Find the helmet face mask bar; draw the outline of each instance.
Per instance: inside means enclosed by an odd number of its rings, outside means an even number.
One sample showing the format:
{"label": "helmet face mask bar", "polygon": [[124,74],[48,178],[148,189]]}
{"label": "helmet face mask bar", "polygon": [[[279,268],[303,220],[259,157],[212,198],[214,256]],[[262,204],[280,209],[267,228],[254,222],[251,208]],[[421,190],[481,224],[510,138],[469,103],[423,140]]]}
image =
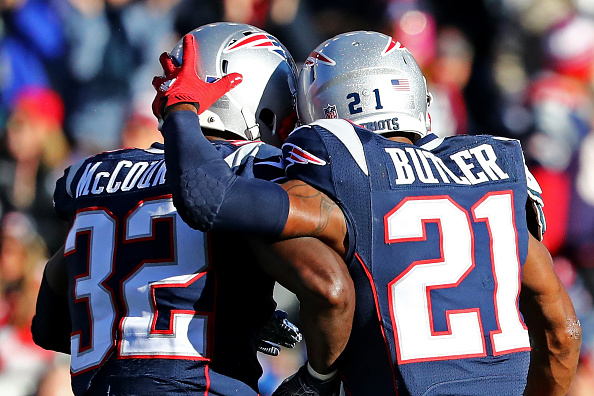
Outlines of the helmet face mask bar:
{"label": "helmet face mask bar", "polygon": [[338,118],[347,119],[379,134],[398,132],[412,132],[418,137],[424,137],[430,128],[430,121],[427,109],[432,99],[431,95],[427,90],[427,83],[416,61],[407,49],[390,37],[380,33],[365,31],[356,31],[335,36],[318,46],[310,55],[304,64],[299,77],[297,100],[297,109],[300,121],[304,123],[309,123],[321,118]]}
{"label": "helmet face mask bar", "polygon": [[[223,96],[199,116],[201,127],[209,129],[228,132],[238,139],[261,140],[276,145],[280,144],[279,134],[284,121],[294,115],[297,78],[297,73],[294,60],[288,51],[275,37],[260,29],[250,25],[238,23],[221,22],[202,26],[190,32],[196,39],[197,47],[197,75],[208,83],[234,71],[243,75],[243,82]],[[170,52],[178,64],[181,63],[183,52],[181,39]]]}

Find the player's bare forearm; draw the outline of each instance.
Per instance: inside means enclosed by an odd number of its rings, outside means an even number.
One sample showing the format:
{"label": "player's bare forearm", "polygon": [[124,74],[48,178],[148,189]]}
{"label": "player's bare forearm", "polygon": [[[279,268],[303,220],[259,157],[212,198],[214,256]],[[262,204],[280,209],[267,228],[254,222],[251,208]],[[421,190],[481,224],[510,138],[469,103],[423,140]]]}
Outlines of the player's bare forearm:
{"label": "player's bare forearm", "polygon": [[[575,316],[568,315],[563,323],[558,323],[552,326],[548,327],[546,323],[540,323],[536,320],[526,320],[528,325],[532,343],[531,363],[528,376],[527,386],[524,395],[529,396],[566,395],[575,375],[578,361],[581,342],[581,330],[579,322]],[[538,304],[523,303],[523,311],[535,311],[539,309]]]}
{"label": "player's bare forearm", "polygon": [[293,238],[271,244],[261,240],[252,240],[250,244],[255,250],[260,264],[264,270],[282,285],[296,295],[300,302],[301,329],[305,337],[309,363],[318,372],[324,374],[334,371],[336,361],[344,349],[349,338],[354,313],[355,299],[354,286],[346,265],[336,252],[335,252],[317,238]]}
{"label": "player's bare forearm", "polygon": [[287,238],[305,236],[315,237],[323,241],[343,257],[346,253],[346,241],[347,231],[346,220],[342,211],[335,202],[330,199],[327,195],[304,182],[297,180],[292,180],[283,184],[283,188],[288,192],[290,203],[290,207],[289,216],[282,235],[283,238]]}
{"label": "player's bare forearm", "polygon": [[529,330],[532,347],[531,360],[526,389],[524,395],[531,396],[565,395],[573,380],[577,367],[581,344],[581,328],[568,294],[554,271],[551,258],[545,246],[531,237],[527,262],[524,267],[522,290],[520,301],[520,307]]}

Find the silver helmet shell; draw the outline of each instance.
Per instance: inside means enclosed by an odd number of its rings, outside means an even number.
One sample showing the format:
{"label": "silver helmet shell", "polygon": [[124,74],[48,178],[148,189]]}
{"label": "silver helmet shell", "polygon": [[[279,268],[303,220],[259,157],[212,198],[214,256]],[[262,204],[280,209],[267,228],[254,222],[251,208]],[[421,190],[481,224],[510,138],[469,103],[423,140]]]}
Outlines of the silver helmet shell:
{"label": "silver helmet shell", "polygon": [[297,112],[301,123],[309,123],[322,118],[343,118],[363,126],[379,134],[394,132],[412,132],[421,137],[425,136],[430,128],[428,107],[433,97],[428,93],[426,80],[411,53],[397,41],[384,34],[368,31],[356,31],[338,35],[320,44],[310,55],[303,66],[299,77],[297,99]]}
{"label": "silver helmet shell", "polygon": [[[259,139],[271,144],[279,145],[280,141],[278,134],[286,120],[294,119],[297,73],[294,60],[286,48],[273,36],[263,30],[250,25],[238,23],[221,22],[202,26],[190,32],[195,38],[197,46],[197,75],[206,82],[211,82],[229,73],[236,72],[243,76],[243,81],[199,116],[201,127],[234,133],[240,139],[255,140]],[[181,39],[170,52],[179,65],[182,61],[183,47]],[[294,124],[289,126],[292,131]]]}

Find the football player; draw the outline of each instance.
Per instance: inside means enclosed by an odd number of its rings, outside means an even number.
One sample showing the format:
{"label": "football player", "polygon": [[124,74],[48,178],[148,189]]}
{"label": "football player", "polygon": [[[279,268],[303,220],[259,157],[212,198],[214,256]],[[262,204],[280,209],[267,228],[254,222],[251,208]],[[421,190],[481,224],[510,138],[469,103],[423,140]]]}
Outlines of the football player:
{"label": "football player", "polygon": [[[185,99],[165,108],[164,136],[166,150],[176,154],[165,159],[177,162],[174,195],[188,224],[199,229],[247,229],[277,239],[314,235],[345,257],[356,288],[356,308],[351,337],[337,364],[348,395],[451,395],[462,394],[501,395],[565,395],[575,374],[581,342],[581,329],[569,296],[555,273],[549,253],[541,242],[545,228],[539,187],[526,167],[519,142],[487,135],[440,138],[430,132],[429,105],[431,101],[425,79],[410,52],[397,41],[377,32],[352,32],[333,37],[314,50],[301,71],[298,90],[298,110],[300,121],[308,124],[293,131],[282,146],[289,181],[281,185],[238,177],[225,168],[221,158],[198,132],[196,110],[203,108],[202,96],[210,87],[195,77],[179,79],[173,92],[159,92],[166,102],[174,95],[186,94]],[[280,386],[275,395],[325,394],[310,381],[317,373],[307,366]],[[267,219],[252,216],[250,210],[264,204],[275,215]],[[250,194],[248,212],[240,214],[235,197]]]}
{"label": "football player", "polygon": [[[191,229],[182,221],[173,204],[169,173],[165,166],[163,145],[155,144],[147,149],[127,149],[98,154],[68,168],[57,184],[54,197],[57,214],[71,224],[63,249],[47,265],[32,328],[35,340],[42,347],[71,354],[72,387],[76,395],[168,394],[257,395],[262,369],[257,359],[256,349],[273,354],[279,353],[277,344],[259,344],[262,331],[272,342],[291,347],[300,340],[300,333],[283,317],[273,317],[275,306],[272,296],[274,281],[256,265],[250,242],[240,233],[204,233]],[[201,121],[213,142],[213,148],[231,171],[246,178],[257,177],[272,181],[284,178],[279,149],[254,140],[263,137],[273,141],[293,119],[296,72],[291,56],[278,40],[264,31],[245,24],[219,23],[196,28],[190,35],[200,43],[200,74],[206,80],[219,80],[211,86],[219,88],[213,101],[242,81],[234,74],[220,78],[228,72],[240,71],[245,83],[201,115]],[[330,259],[314,247],[318,240],[300,239],[287,250],[299,249],[304,260],[313,265],[319,260],[330,261],[337,256],[327,248]],[[329,283],[336,278],[327,270]],[[181,52],[181,42],[172,53]],[[309,289],[304,287],[303,295],[308,296]]]}

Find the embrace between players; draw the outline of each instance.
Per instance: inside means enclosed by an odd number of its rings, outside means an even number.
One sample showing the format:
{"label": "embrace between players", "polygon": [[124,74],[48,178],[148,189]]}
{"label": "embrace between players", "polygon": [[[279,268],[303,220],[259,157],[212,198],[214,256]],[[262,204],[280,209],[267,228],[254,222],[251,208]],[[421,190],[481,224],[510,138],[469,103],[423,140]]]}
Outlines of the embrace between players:
{"label": "embrace between players", "polygon": [[[308,356],[307,363],[275,391],[274,395],[455,395],[565,395],[576,371],[582,332],[571,302],[555,273],[549,253],[541,242],[545,228],[540,188],[525,165],[518,141],[485,135],[441,138],[430,132],[428,109],[432,99],[421,71],[409,51],[396,40],[376,32],[350,32],[325,41],[312,52],[298,76],[291,55],[272,35],[246,24],[218,23],[198,28],[185,36],[172,52],[159,58],[165,74],[152,80],[157,92],[152,111],[162,122],[164,146],[99,154],[69,168],[56,187],[56,210],[72,225],[64,249],[48,262],[32,329],[39,346],[70,353],[74,394],[171,394],[258,395],[257,381],[262,372],[255,356],[264,327],[271,318],[277,325],[268,341],[290,346],[298,339],[296,330],[283,318],[275,318],[270,286],[277,281],[296,294],[300,302],[300,321]],[[358,126],[389,119],[393,129],[371,131]],[[166,162],[166,180],[158,184],[151,171]],[[51,327],[47,318],[62,315],[69,326]],[[301,126],[295,129],[294,102]],[[142,183],[140,174],[154,181]]]}

